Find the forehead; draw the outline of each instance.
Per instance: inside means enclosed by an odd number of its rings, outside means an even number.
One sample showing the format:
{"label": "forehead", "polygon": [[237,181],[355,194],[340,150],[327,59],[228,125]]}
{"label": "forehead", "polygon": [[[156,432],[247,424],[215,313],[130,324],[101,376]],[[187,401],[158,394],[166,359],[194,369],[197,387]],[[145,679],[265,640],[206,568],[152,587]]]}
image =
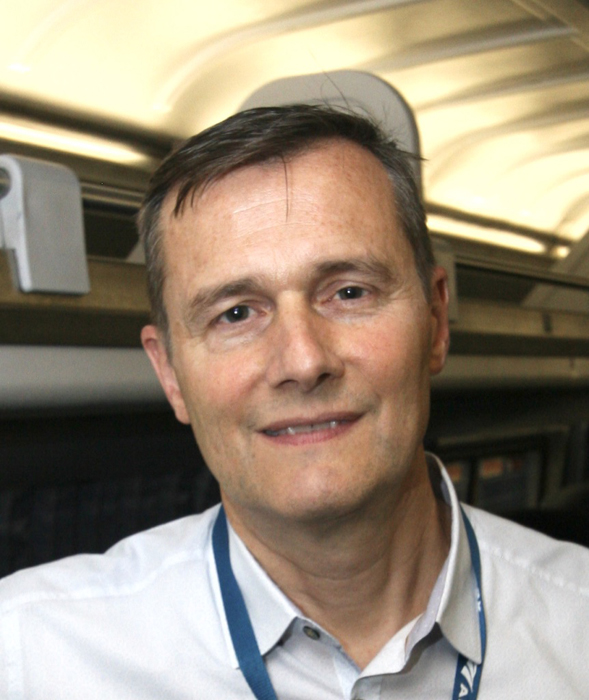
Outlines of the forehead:
{"label": "forehead", "polygon": [[[241,272],[258,274],[263,268],[254,261],[263,261],[264,270],[278,276],[319,257],[356,257],[396,247],[393,257],[406,255],[408,244],[399,227],[393,188],[386,171],[378,159],[360,146],[346,141],[332,140],[320,144],[288,160],[247,166],[232,172],[196,194],[193,201],[188,200],[178,215],[174,214],[176,199],[174,192],[166,200],[162,214],[163,250],[166,269],[166,285],[194,285],[199,280],[206,283]],[[267,251],[274,251],[273,259],[269,258]]]}
{"label": "forehead", "polygon": [[272,160],[239,168],[188,195],[177,214],[174,211],[177,205],[178,189],[172,190],[165,199],[162,207],[160,220],[164,234],[179,220],[186,218],[206,218],[209,211],[225,211],[229,217],[235,206],[239,209],[247,200],[254,183],[260,187],[269,187],[279,180],[284,189],[285,199],[292,199],[308,190],[312,190],[323,197],[322,205],[325,210],[344,193],[347,198],[357,198],[376,207],[381,206],[384,218],[396,213],[393,186],[383,165],[373,154],[356,144],[342,139],[332,139],[316,143],[301,153],[283,160]]}

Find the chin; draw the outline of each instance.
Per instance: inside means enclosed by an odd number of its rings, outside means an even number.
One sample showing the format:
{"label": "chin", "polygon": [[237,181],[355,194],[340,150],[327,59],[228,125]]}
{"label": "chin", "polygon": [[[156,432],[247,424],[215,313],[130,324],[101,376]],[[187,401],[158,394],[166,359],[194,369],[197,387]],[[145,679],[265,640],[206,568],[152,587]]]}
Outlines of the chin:
{"label": "chin", "polygon": [[326,523],[343,520],[365,511],[373,497],[370,493],[363,493],[358,490],[338,492],[332,488],[327,488],[322,490],[318,489],[308,494],[292,494],[281,506],[281,517],[300,524],[311,524]]}

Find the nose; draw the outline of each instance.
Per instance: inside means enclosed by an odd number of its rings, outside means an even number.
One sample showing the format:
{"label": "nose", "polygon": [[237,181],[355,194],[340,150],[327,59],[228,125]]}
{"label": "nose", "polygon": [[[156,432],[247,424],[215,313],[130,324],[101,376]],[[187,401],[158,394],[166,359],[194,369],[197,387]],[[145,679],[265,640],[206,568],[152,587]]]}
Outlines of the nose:
{"label": "nose", "polygon": [[303,302],[289,304],[278,312],[273,323],[273,331],[270,335],[270,361],[267,368],[267,378],[272,387],[293,386],[304,392],[309,392],[328,379],[341,377],[344,371],[344,364],[337,351],[336,329],[331,327],[332,323],[317,312],[309,305]]}

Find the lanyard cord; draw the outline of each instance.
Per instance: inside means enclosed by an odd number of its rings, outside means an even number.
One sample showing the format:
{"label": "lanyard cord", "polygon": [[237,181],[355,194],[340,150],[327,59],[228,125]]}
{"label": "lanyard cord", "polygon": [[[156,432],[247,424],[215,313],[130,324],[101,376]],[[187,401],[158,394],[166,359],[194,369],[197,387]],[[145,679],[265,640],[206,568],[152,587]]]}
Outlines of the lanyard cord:
{"label": "lanyard cord", "polygon": [[240,589],[233,572],[230,561],[227,523],[224,510],[221,505],[213,530],[212,538],[215,560],[226,617],[235,652],[242,672],[255,697],[259,700],[277,700],[254,634],[249,615]]}
{"label": "lanyard cord", "polygon": [[[225,613],[233,645],[240,668],[248,684],[257,700],[277,700],[276,696],[259,649],[248,612],[230,563],[228,528],[224,510],[221,506],[213,528],[212,539],[215,561]],[[482,659],[479,665],[459,653],[452,696],[452,700],[473,700],[477,697],[486,647],[486,623],[482,598],[480,554],[475,534],[471,524],[462,507],[462,515],[469,543],[472,565],[475,577]]]}
{"label": "lanyard cord", "polygon": [[457,663],[453,694],[453,700],[473,700],[477,698],[486,648],[486,641],[487,637],[485,616],[482,595],[482,583],[480,553],[475,533],[469,519],[461,506],[461,512],[470,548],[472,566],[476,584],[476,599],[479,622],[479,628],[481,643],[481,664],[468,660],[464,655],[459,654]]}

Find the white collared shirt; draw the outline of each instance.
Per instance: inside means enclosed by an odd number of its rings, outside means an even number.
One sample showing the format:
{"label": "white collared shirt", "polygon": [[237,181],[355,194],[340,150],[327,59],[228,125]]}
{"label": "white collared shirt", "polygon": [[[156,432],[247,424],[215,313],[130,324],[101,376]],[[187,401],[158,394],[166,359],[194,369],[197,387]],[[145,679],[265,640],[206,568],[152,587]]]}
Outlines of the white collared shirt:
{"label": "white collared shirt", "polygon": [[[216,507],[199,516],[182,519],[127,539],[103,555],[83,555],[15,574],[0,582],[0,698],[8,700],[105,700],[192,700],[201,698],[244,699],[253,697],[238,667],[222,606],[211,544],[211,531],[217,511]],[[479,626],[469,548],[456,497],[446,473],[442,469],[441,488],[452,509],[451,550],[423,614],[397,633],[361,673],[332,636],[303,616],[266,575],[234,532],[230,530],[231,561],[251,617],[253,627],[279,700],[321,699],[362,700],[420,698],[451,699],[458,651],[477,662],[481,655]],[[589,698],[589,550],[559,543],[475,509],[467,508],[481,550],[483,595],[488,629],[487,651],[479,694],[480,700]]]}

